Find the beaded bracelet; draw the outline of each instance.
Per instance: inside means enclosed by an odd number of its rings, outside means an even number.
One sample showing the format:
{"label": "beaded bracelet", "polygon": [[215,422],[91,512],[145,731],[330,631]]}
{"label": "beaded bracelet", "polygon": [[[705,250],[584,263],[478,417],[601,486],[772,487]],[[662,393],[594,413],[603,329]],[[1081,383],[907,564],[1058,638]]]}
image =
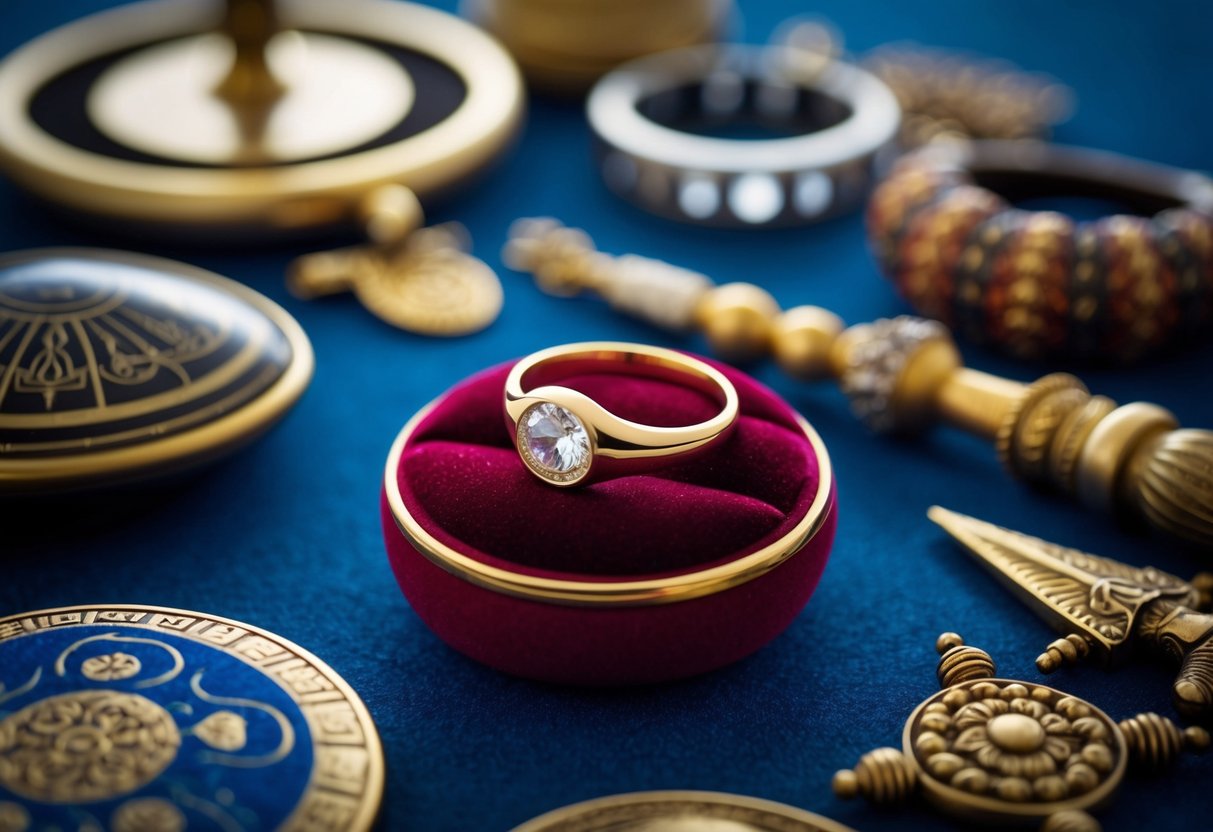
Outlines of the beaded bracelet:
{"label": "beaded bracelet", "polygon": [[[1196,335],[1213,315],[1213,181],[1202,175],[1089,150],[1023,142],[973,142],[932,148],[903,160],[873,194],[868,211],[869,238],[880,266],[902,295],[923,315],[942,321],[968,340],[995,346],[1022,359],[1058,355],[1131,361]],[[1008,199],[1073,194],[1111,199],[1150,213],[1150,217],[1120,214],[1080,223],[1059,212],[1019,210]]]}

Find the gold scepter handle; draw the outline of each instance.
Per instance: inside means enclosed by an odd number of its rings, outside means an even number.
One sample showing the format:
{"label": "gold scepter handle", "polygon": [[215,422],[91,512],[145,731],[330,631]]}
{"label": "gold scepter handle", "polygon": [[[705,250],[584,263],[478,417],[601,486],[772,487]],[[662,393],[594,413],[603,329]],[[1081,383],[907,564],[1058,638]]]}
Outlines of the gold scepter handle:
{"label": "gold scepter handle", "polygon": [[782,311],[772,296],[755,284],[735,283],[716,286],[707,277],[662,262],[634,256],[615,257],[596,251],[588,235],[551,219],[516,222],[503,257],[512,268],[533,273],[541,288],[554,294],[596,293],[618,310],[671,330],[701,329],[715,353],[730,361],[747,361],[770,353],[791,376],[807,379],[835,378],[850,398],[853,412],[876,432],[914,432],[941,421],[991,440],[1008,471],[1017,478],[1072,496],[1085,505],[1122,517],[1134,517],[1175,536],[1213,549],[1213,431],[1180,429],[1176,417],[1160,406],[1139,402],[1120,406],[1106,397],[1091,395],[1078,377],[1055,373],[1027,385],[966,368],[947,329],[937,322],[907,316],[845,327],[830,311],[809,305]]}
{"label": "gold scepter handle", "polygon": [[1193,610],[1174,601],[1159,599],[1149,604],[1143,611],[1137,631],[1141,643],[1148,649],[1180,663],[1180,669],[1172,688],[1176,709],[1185,717],[1208,722],[1213,716],[1213,615]]}

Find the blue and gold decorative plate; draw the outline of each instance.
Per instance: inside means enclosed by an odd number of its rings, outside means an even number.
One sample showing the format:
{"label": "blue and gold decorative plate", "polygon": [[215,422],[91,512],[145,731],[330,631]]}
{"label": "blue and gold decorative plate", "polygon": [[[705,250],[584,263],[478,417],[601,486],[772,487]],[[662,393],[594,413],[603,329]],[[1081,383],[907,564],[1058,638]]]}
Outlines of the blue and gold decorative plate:
{"label": "blue and gold decorative plate", "polygon": [[99,249],[62,248],[25,251],[0,256],[0,493],[49,491],[157,476],[210,460],[245,443],[272,425],[299,398],[311,377],[313,360],[310,344],[294,318],[264,296],[219,275],[166,259]]}
{"label": "blue and gold decorative plate", "polygon": [[375,818],[383,791],[384,763],[379,739],[366,707],[346,682],[317,658],[280,637],[239,622],[193,612],[132,605],[97,605],[38,611],[0,619],[0,830],[7,832],[58,830],[141,832],[296,830],[366,830]]}

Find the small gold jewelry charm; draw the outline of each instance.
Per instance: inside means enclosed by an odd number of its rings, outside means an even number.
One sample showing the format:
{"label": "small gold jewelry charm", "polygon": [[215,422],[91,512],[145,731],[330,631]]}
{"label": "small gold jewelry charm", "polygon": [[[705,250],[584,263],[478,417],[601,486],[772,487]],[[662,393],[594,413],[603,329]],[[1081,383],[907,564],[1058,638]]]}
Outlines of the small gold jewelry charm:
{"label": "small gold jewelry charm", "polygon": [[1108,664],[1119,663],[1138,646],[1182,665],[1173,688],[1176,708],[1187,718],[1209,720],[1213,712],[1213,615],[1198,611],[1208,606],[1213,576],[1202,572],[1191,583],[1151,567],[1139,568],[1041,540],[935,506],[927,515],[954,537],[963,547],[1065,637],[1052,642],[1035,662],[1042,673],[1050,673],[1064,665],[1080,661],[1093,652]]}
{"label": "small gold jewelry charm", "polygon": [[937,673],[943,689],[922,702],[905,723],[902,750],[885,747],[868,753],[850,770],[840,770],[833,779],[834,792],[844,799],[862,795],[877,804],[898,804],[917,790],[944,813],[975,822],[1028,826],[1038,824],[1042,832],[1098,832],[1100,825],[1088,812],[1104,806],[1113,796],[1130,766],[1154,772],[1171,763],[1182,750],[1204,750],[1210,743],[1209,733],[1199,726],[1181,729],[1168,719],[1148,713],[1117,723],[1090,703],[1045,686],[994,677],[996,665],[986,651],[967,646],[956,633],[944,633],[935,644],[940,656]]}
{"label": "small gold jewelry charm", "polygon": [[364,214],[370,244],[305,255],[291,263],[287,279],[291,293],[305,300],[351,290],[369,312],[393,326],[418,334],[436,336],[458,336],[477,332],[495,321],[503,305],[503,291],[497,275],[487,264],[467,253],[470,243],[466,230],[456,222],[419,228],[423,220],[420,206],[410,191],[399,186],[378,192]]}

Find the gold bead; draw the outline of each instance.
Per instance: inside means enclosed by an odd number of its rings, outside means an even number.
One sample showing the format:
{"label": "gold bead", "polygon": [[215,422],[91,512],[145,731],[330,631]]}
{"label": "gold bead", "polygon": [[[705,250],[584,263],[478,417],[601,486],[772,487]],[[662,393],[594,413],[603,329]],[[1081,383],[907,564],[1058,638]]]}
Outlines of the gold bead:
{"label": "gold bead", "polygon": [[886,747],[873,750],[862,757],[853,770],[843,770],[836,773],[831,784],[837,797],[848,799],[860,794],[876,805],[889,805],[904,801],[914,789],[917,783],[916,769],[898,749]]}
{"label": "gold bead", "polygon": [[987,652],[975,647],[959,645],[947,650],[940,659],[937,666],[937,678],[942,688],[949,688],[962,682],[994,677],[996,670],[995,664]]}
{"label": "gold bead", "polygon": [[835,794],[840,798],[845,800],[852,799],[857,796],[859,792],[858,781],[856,774],[850,770],[841,770],[835,773],[832,782],[832,788]]}
{"label": "gold bead", "polygon": [[705,293],[696,310],[696,319],[713,351],[728,361],[741,362],[758,358],[767,352],[770,347],[773,321],[780,313],[779,306],[773,297],[760,287],[745,283],[733,283],[719,286]]}
{"label": "gold bead", "polygon": [[963,637],[954,632],[945,632],[938,637],[936,643],[936,651],[941,655],[953,648],[964,644]]}
{"label": "gold bead", "polygon": [[842,319],[828,310],[814,306],[799,306],[788,310],[774,320],[771,336],[771,345],[775,359],[783,370],[794,377],[808,380],[828,378],[832,375],[830,353],[835,341],[845,327]]}

